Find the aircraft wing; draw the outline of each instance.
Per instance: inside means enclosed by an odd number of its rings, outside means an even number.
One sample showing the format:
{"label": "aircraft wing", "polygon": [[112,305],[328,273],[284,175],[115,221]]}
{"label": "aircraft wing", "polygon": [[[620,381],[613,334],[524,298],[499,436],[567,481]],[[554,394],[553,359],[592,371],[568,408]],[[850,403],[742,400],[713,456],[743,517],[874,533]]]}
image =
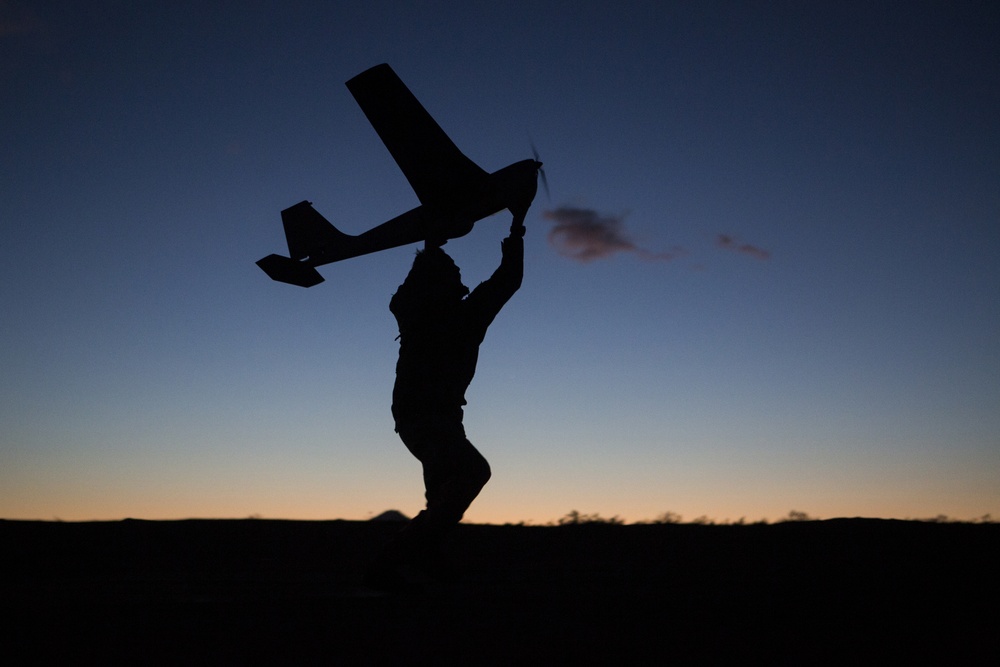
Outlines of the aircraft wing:
{"label": "aircraft wing", "polygon": [[435,204],[467,193],[488,177],[487,173],[461,152],[395,73],[388,64],[381,64],[367,70],[349,80],[347,86],[410,184],[422,204]]}

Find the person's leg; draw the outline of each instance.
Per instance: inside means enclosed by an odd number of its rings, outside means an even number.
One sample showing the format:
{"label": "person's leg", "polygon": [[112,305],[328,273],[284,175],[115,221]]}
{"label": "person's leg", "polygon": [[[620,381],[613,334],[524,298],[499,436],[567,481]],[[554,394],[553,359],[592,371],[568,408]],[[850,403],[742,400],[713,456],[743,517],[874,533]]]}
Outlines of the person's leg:
{"label": "person's leg", "polygon": [[423,512],[427,517],[427,521],[447,527],[453,526],[461,521],[465,512],[491,477],[491,470],[487,461],[465,436],[464,431],[460,425],[434,434],[434,444],[424,450],[423,466],[427,505]]}
{"label": "person's leg", "polygon": [[376,570],[385,573],[391,572],[408,563],[436,579],[454,579],[454,571],[441,551],[442,545],[449,532],[460,522],[465,512],[492,475],[488,462],[466,438],[462,428],[459,424],[416,429],[400,429],[400,436],[406,446],[422,463],[427,505],[400,533],[388,547],[376,566]]}

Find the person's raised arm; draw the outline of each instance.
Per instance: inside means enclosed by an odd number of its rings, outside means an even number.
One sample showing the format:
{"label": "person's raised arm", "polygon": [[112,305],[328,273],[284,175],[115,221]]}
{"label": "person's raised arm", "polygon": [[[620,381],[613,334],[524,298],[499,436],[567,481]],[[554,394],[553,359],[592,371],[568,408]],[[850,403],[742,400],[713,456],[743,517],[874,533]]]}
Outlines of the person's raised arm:
{"label": "person's raised arm", "polygon": [[510,235],[502,241],[502,261],[490,278],[480,284],[466,299],[466,304],[474,313],[484,332],[500,310],[519,288],[523,277],[523,237],[525,230],[523,224],[518,228],[512,227]]}

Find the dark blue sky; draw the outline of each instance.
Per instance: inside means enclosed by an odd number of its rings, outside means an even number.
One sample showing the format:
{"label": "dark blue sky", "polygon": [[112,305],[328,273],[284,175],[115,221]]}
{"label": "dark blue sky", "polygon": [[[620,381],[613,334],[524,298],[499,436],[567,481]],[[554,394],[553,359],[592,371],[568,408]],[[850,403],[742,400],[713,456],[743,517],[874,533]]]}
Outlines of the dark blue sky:
{"label": "dark blue sky", "polygon": [[[824,517],[850,515],[898,517],[1000,515],[1000,18],[992,3],[482,3],[172,2],[0,2],[0,215],[4,232],[0,276],[0,517],[64,519],[259,515],[292,518],[362,518],[393,506],[412,514],[422,502],[419,468],[393,434],[388,407],[397,346],[388,300],[408,269],[414,248],[402,248],[322,268],[326,283],[307,290],[270,282],[253,261],[284,247],[278,211],[305,198],[343,231],[357,234],[416,205],[415,197],[343,84],[371,65],[388,61],[465,153],[489,172],[530,155],[530,136],[544,159],[553,199],[539,196],[528,218],[526,283],[488,333],[467,414],[469,436],[493,464],[494,478],[467,518],[473,521],[548,521],[572,509],[640,520],[671,510],[687,516],[778,518],[793,509]],[[472,286],[492,272],[509,219],[503,212],[447,246]],[[617,243],[581,246],[596,258],[585,263],[566,255],[583,222],[605,225]]]}

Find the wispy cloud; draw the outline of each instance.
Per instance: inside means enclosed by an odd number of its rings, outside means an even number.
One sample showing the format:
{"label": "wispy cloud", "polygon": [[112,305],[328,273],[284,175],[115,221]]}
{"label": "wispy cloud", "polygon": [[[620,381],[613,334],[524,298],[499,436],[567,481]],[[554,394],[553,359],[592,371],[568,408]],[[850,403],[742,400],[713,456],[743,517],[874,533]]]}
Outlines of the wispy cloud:
{"label": "wispy cloud", "polygon": [[[663,261],[675,259],[689,254],[683,247],[675,246],[666,252],[655,252],[637,245],[630,237],[625,228],[625,214],[616,215],[601,213],[593,209],[568,206],[562,206],[553,210],[543,211],[543,217],[554,223],[548,234],[548,242],[560,255],[585,263],[610,257],[618,253],[631,253],[644,260]],[[769,260],[772,255],[769,251],[758,246],[743,242],[728,234],[720,233],[715,236],[714,247],[763,261]],[[704,268],[700,263],[697,268]]]}
{"label": "wispy cloud", "polygon": [[720,248],[747,255],[758,260],[768,260],[771,256],[770,252],[759,247],[749,244],[740,242],[728,235],[724,234],[718,234],[716,238],[716,246]]}
{"label": "wispy cloud", "polygon": [[603,215],[592,209],[565,207],[543,212],[543,217],[555,223],[548,235],[549,243],[562,255],[585,263],[597,259],[605,258],[620,252],[633,253],[645,260],[669,260],[685,254],[683,249],[675,248],[668,252],[654,252],[638,246],[628,236],[624,229],[624,215]]}

